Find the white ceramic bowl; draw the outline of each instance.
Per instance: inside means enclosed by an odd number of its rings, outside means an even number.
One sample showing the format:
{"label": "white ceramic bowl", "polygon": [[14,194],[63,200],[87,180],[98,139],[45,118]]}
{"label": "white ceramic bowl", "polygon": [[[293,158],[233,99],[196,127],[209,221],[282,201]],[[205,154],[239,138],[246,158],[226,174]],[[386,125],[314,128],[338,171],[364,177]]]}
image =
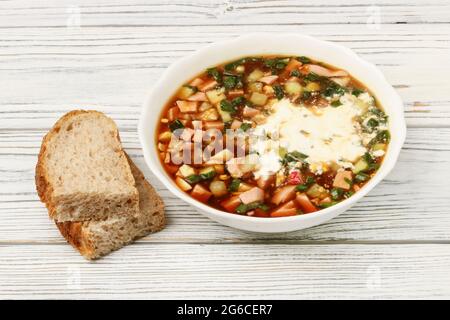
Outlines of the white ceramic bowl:
{"label": "white ceramic bowl", "polygon": [[[331,219],[348,209],[379,183],[394,167],[405,139],[406,131],[404,116],[404,106],[399,96],[380,71],[373,65],[363,60],[348,48],[329,42],[318,40],[309,36],[294,34],[286,34],[280,35],[259,33],[246,35],[230,40],[211,44],[176,62],[169,67],[153,87],[143,107],[141,118],[139,124],[139,137],[143,150],[145,161],[152,171],[173,194],[195,207],[199,212],[216,221],[225,225],[244,230],[270,233],[294,231],[318,225]],[[209,67],[217,65],[246,56],[265,55],[269,54],[307,56],[347,71],[370,89],[389,117],[389,128],[392,137],[382,165],[375,176],[358,192],[348,199],[330,207],[311,214],[288,217],[274,218],[258,218],[227,213],[208,206],[192,198],[178,188],[162,167],[155,145],[155,137],[156,129],[162,109],[179,87]]]}

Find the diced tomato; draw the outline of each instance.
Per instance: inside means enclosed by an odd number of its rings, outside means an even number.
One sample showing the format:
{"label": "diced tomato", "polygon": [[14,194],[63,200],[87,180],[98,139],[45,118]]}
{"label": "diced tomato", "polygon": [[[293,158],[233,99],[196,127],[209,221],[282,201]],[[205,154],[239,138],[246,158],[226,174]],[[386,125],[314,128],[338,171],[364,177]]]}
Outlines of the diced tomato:
{"label": "diced tomato", "polygon": [[166,164],[165,167],[168,173],[172,174],[176,173],[179,169],[179,166],[170,164]]}
{"label": "diced tomato", "polygon": [[264,199],[264,191],[261,189],[257,187],[253,187],[253,188],[247,191],[240,194],[239,196],[241,201],[245,204],[246,204],[259,201],[263,201]]}
{"label": "diced tomato", "polygon": [[229,212],[233,212],[234,213],[236,209],[241,203],[241,201],[238,195],[237,196],[233,196],[220,202],[220,204],[223,208]]}
{"label": "diced tomato", "polygon": [[200,184],[196,184],[191,192],[191,196],[196,199],[202,202],[206,202],[212,195],[212,193],[210,192]]}
{"label": "diced tomato", "polygon": [[278,188],[274,193],[271,202],[275,204],[276,205],[292,200],[295,196],[295,190],[296,186],[292,185],[287,185],[280,188]]}
{"label": "diced tomato", "polygon": [[289,175],[287,179],[287,183],[293,185],[303,184],[304,183],[304,179],[302,174],[297,170],[293,170]]}
{"label": "diced tomato", "polygon": [[292,200],[288,202],[279,207],[270,213],[271,217],[280,217],[297,215],[297,210],[295,202]]}
{"label": "diced tomato", "polygon": [[254,212],[253,217],[270,217],[270,213],[263,210],[259,208],[255,209]]}
{"label": "diced tomato", "polygon": [[296,200],[301,209],[304,213],[309,213],[317,211],[317,209],[312,203],[306,194],[302,193],[298,193],[296,197]]}

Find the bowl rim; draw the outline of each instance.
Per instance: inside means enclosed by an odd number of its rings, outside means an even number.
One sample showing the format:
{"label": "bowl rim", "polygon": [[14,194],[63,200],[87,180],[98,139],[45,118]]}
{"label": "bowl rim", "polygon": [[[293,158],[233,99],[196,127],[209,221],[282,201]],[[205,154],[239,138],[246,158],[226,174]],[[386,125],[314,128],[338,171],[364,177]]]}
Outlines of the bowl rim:
{"label": "bowl rim", "polygon": [[[334,217],[333,212],[340,213],[354,204],[363,197],[391,172],[397,161],[406,137],[406,123],[404,117],[404,105],[399,95],[389,83],[381,71],[373,64],[363,59],[350,49],[341,45],[328,41],[318,39],[305,34],[289,33],[277,34],[260,32],[243,35],[230,39],[211,43],[186,56],[179,59],[170,65],[156,82],[150,91],[143,105],[138,126],[138,135],[144,155],[145,162],[152,172],[163,184],[168,189],[176,196],[191,205],[199,209],[201,214],[207,213],[218,219],[225,218],[245,222],[251,222],[257,225],[273,224],[275,220],[281,222],[305,221],[319,220],[325,216],[330,216],[326,221]],[[389,92],[394,105],[398,108],[397,126],[400,130],[395,133],[398,142],[396,148],[392,148],[390,143],[383,162],[374,177],[352,196],[328,208],[322,209],[312,214],[272,218],[264,218],[233,214],[228,212],[216,209],[194,199],[178,188],[173,181],[166,174],[161,163],[156,163],[150,156],[151,152],[156,153],[155,140],[151,141],[144,133],[144,127],[151,111],[148,107],[151,103],[153,97],[160,89],[164,87],[166,82],[173,78],[176,70],[180,69],[185,64],[197,57],[204,55],[213,50],[222,49],[244,42],[253,41],[261,37],[265,39],[272,38],[282,39],[286,38],[290,39],[294,37],[317,46],[326,47],[331,50],[340,51],[360,65],[370,70],[377,79]],[[158,106],[158,120],[162,110],[164,106]],[[390,162],[385,161],[389,154]],[[245,56],[236,54],[237,58]]]}

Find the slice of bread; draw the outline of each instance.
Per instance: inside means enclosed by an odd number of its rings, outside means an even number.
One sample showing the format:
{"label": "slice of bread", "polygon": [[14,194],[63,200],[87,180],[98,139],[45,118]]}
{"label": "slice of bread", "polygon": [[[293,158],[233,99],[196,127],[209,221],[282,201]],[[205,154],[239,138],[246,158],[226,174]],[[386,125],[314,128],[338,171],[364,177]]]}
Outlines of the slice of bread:
{"label": "slice of bread", "polygon": [[115,216],[122,216],[139,212],[139,198],[134,179],[124,152],[121,145],[118,129],[113,120],[106,116],[102,112],[77,110],[66,114],[57,122],[43,140],[36,168],[36,187],[41,201],[46,204],[51,218],[59,222],[70,221],[100,220]]}
{"label": "slice of bread", "polygon": [[140,211],[131,215],[124,215],[120,217],[109,218],[103,221],[70,222],[56,223],[61,233],[71,245],[75,248],[86,258],[90,260],[98,258],[131,242],[136,239],[144,236],[149,233],[161,230],[165,226],[164,205],[161,199],[154,189],[147,181],[139,169],[135,165],[129,158],[129,162],[139,193],[139,203]]}

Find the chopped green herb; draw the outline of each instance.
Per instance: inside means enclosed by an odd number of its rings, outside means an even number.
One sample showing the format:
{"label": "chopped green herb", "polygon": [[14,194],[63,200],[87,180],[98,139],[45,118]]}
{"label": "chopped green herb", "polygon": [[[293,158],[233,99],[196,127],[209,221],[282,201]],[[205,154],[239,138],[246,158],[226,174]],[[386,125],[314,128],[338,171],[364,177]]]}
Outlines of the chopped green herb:
{"label": "chopped green herb", "polygon": [[339,101],[341,100],[336,100],[334,101],[333,101],[329,104],[333,107],[338,107],[342,105],[343,104]]}
{"label": "chopped green herb", "polygon": [[281,86],[279,85],[274,85],[273,87],[276,98],[279,100],[283,99],[283,98],[285,94]]}
{"label": "chopped green herb", "polygon": [[332,199],[334,200],[338,200],[343,196],[344,192],[344,190],[339,188],[333,188],[330,193]]}
{"label": "chopped green herb", "polygon": [[309,99],[311,96],[312,95],[310,91],[304,91],[302,95],[302,99],[305,100]]}
{"label": "chopped green herb", "polygon": [[355,181],[359,182],[363,182],[369,179],[369,175],[368,175],[364,173],[360,172],[359,173],[355,175]]}
{"label": "chopped green herb", "polygon": [[251,123],[242,123],[240,127],[241,130],[245,132],[252,127]]}
{"label": "chopped green herb", "polygon": [[308,176],[305,183],[308,185],[311,185],[315,183],[315,181],[313,177],[309,176]]}
{"label": "chopped green herb", "polygon": [[344,177],[344,181],[351,187],[353,185],[353,181],[351,179],[345,178]]}
{"label": "chopped green herb", "polygon": [[364,90],[358,89],[359,88],[354,88],[352,91],[352,95],[353,95],[357,97],[361,94],[364,93]]}
{"label": "chopped green herb", "polygon": [[223,79],[223,83],[224,87],[228,90],[235,88],[238,82],[238,78],[234,76],[224,76]]}
{"label": "chopped green herb", "polygon": [[235,212],[239,214],[243,214],[247,212],[249,210],[247,205],[246,205],[242,203],[236,208]]}
{"label": "chopped green herb", "polygon": [[327,202],[319,204],[319,207],[322,208],[327,208],[335,205],[339,202],[333,201],[329,202]]}
{"label": "chopped green herb", "polygon": [[275,58],[273,59],[268,59],[264,61],[264,64],[265,66],[270,68],[272,72],[273,73],[277,73],[285,68],[288,62],[289,62],[289,58]]}
{"label": "chopped green herb", "polygon": [[212,179],[216,174],[217,173],[213,170],[210,171],[206,173],[200,174],[199,175],[195,174],[189,176],[185,178],[190,184],[194,184],[199,182],[202,181]]}
{"label": "chopped green herb", "polygon": [[220,72],[217,68],[214,67],[212,68],[207,69],[207,74],[219,83],[223,82],[222,81],[222,76]]}
{"label": "chopped green herb", "polygon": [[294,70],[290,73],[290,76],[295,77],[300,77],[301,75],[300,71],[296,69]]}
{"label": "chopped green herb", "polygon": [[263,210],[263,211],[267,211],[269,208],[267,205],[258,201],[247,204],[245,204],[241,203],[236,209],[235,212],[239,214],[244,214],[249,211],[259,208]]}
{"label": "chopped green herb", "polygon": [[355,192],[353,191],[348,191],[344,193],[344,196],[347,198],[351,197]]}
{"label": "chopped green herb", "polygon": [[248,57],[246,58],[242,58],[227,64],[224,67],[225,70],[230,71],[234,71],[238,66],[248,62],[257,62],[261,60],[261,58],[257,57]]}
{"label": "chopped green herb", "polygon": [[245,100],[245,106],[249,107],[253,107],[254,105],[251,101],[247,100]]}
{"label": "chopped green herb", "polygon": [[296,186],[295,190],[298,191],[302,192],[307,190],[309,187],[308,185],[304,184],[300,184]]}
{"label": "chopped green herb", "polygon": [[379,123],[376,119],[372,118],[367,121],[367,126],[371,128],[377,127],[379,124]]}
{"label": "chopped green herb", "polygon": [[237,111],[236,109],[230,101],[224,99],[220,102],[220,106],[221,110],[228,112],[232,114],[236,112]]}
{"label": "chopped green herb", "polygon": [[315,183],[315,179],[310,176],[308,176],[304,184],[300,184],[296,186],[296,191],[300,191],[301,192],[306,191],[309,187]]}
{"label": "chopped green herb", "polygon": [[303,78],[305,79],[303,80],[308,81],[316,81],[320,79],[320,76],[314,73],[315,72],[311,72]]}
{"label": "chopped green herb", "polygon": [[378,132],[376,136],[369,142],[369,146],[371,146],[375,144],[380,142],[384,142],[386,143],[390,141],[390,135],[389,131],[385,130]]}
{"label": "chopped green herb", "polygon": [[302,153],[297,151],[292,151],[294,152],[287,152],[282,161],[285,163],[302,161],[308,157],[308,156]]}
{"label": "chopped green herb", "polygon": [[385,113],[381,110],[377,108],[373,108],[369,110],[371,111],[370,112],[373,114],[379,116],[377,117],[381,117],[385,116]]}
{"label": "chopped green herb", "polygon": [[233,179],[228,188],[228,189],[230,192],[234,192],[238,191],[239,185],[240,187],[241,180],[237,179]]}
{"label": "chopped green herb", "polygon": [[198,89],[196,86],[186,85],[188,84],[182,86],[185,87],[192,89],[190,90],[193,90],[193,93],[195,93],[199,90]]}
{"label": "chopped green herb", "polygon": [[363,158],[366,163],[370,165],[371,164],[375,161],[374,160],[370,154],[371,153],[366,152],[363,156],[362,158]]}
{"label": "chopped green herb", "polygon": [[241,96],[234,98],[231,102],[231,104],[235,107],[237,107],[244,104],[246,101],[246,99],[242,96]]}
{"label": "chopped green herb", "polygon": [[345,88],[339,85],[333,81],[329,81],[328,85],[323,93],[325,97],[330,97],[336,94],[337,95],[343,95],[345,92]]}
{"label": "chopped green herb", "polygon": [[202,180],[200,176],[201,175],[192,174],[194,175],[191,175],[187,177],[186,176],[186,180],[191,184],[194,184]]}
{"label": "chopped green herb", "polygon": [[311,61],[308,57],[304,56],[300,56],[300,57],[295,58],[302,63],[305,64],[307,64],[311,62]]}
{"label": "chopped green herb", "polygon": [[185,127],[182,122],[178,119],[176,119],[176,120],[169,124],[169,129],[173,132],[178,129],[184,128]]}
{"label": "chopped green herb", "polygon": [[210,171],[206,173],[203,173],[199,175],[202,181],[203,180],[208,180],[213,178],[216,174],[217,173],[213,170]]}

